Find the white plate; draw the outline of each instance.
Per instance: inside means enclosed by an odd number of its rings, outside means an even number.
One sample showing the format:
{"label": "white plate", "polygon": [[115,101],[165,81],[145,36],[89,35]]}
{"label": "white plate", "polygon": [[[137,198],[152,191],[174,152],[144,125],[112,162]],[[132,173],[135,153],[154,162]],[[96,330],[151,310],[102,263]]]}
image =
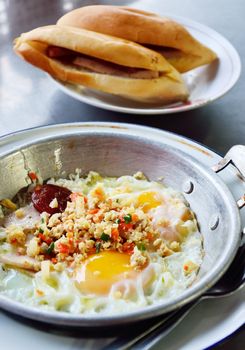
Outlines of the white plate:
{"label": "white plate", "polygon": [[51,78],[60,89],[67,94],[80,101],[100,108],[124,113],[145,114],[165,114],[181,112],[197,108],[207,104],[221,97],[231,89],[239,78],[241,70],[241,64],[239,56],[237,52],[230,42],[221,35],[212,29],[204,25],[186,18],[181,17],[169,14],[163,14],[173,19],[180,23],[197,39],[202,43],[215,51],[219,59],[211,64],[191,70],[191,71],[182,75],[188,87],[190,94],[189,101],[184,103],[178,103],[166,106],[156,106],[132,101],[116,96],[111,95],[86,88],[64,83],[55,79]]}
{"label": "white plate", "polygon": [[[197,350],[204,349],[216,343],[222,339],[228,336],[240,327],[245,321],[245,287],[234,294],[220,299],[203,301],[191,311],[189,315],[165,338],[153,349],[158,350],[163,349],[173,350],[177,349],[186,350]],[[31,344],[35,344],[35,350],[51,349],[54,350],[70,350],[91,349],[98,350],[112,340],[112,338],[99,339],[83,337],[77,338],[54,334],[46,328],[46,331],[30,327],[23,322],[18,322],[0,311],[0,330],[1,348],[6,349],[17,350],[28,349]],[[136,135],[144,133],[145,136],[153,138],[157,141],[159,139],[167,144],[183,151],[199,160],[206,166],[210,167],[218,162],[221,157],[203,146],[181,136],[171,133],[152,128],[129,124],[120,124],[123,128],[117,129],[119,133],[124,133],[129,129]],[[86,127],[86,130],[96,128],[103,127],[103,132],[110,131],[110,126],[114,126],[118,124],[108,123],[84,123],[62,124],[33,129],[0,138],[0,147],[3,152],[9,149],[9,142],[16,149],[19,145],[23,144],[23,140],[27,143],[35,142],[36,135],[40,136],[44,139],[54,136],[59,136],[74,133],[79,134],[81,128]],[[245,189],[245,184],[236,176],[232,168],[227,168],[227,170],[219,175],[229,187],[235,198],[239,198]],[[245,210],[241,211],[242,226],[245,226]]]}

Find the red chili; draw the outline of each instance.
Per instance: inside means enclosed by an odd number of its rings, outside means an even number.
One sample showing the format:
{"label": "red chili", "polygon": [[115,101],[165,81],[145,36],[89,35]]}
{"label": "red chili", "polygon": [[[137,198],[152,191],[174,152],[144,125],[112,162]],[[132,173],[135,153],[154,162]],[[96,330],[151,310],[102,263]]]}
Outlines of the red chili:
{"label": "red chili", "polygon": [[[32,198],[31,198],[34,206],[40,213],[44,212],[44,211],[52,215],[52,214],[62,212],[66,209],[67,203],[70,199],[71,201],[70,196],[72,192],[66,188],[55,185],[50,184],[47,184],[43,185],[39,185],[37,186],[32,194]],[[52,200],[56,198],[58,203],[58,207],[56,208],[52,208],[48,205],[52,202]]]}

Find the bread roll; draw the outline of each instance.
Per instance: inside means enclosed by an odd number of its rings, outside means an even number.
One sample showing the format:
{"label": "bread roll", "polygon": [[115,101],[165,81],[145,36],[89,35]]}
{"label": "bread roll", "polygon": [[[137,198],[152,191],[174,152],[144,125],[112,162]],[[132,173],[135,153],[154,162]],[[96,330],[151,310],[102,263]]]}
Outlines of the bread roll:
{"label": "bread roll", "polygon": [[127,98],[144,102],[159,103],[168,103],[187,100],[188,95],[188,91],[179,73],[159,54],[142,46],[126,40],[81,29],[64,26],[50,25],[52,26],[41,27],[27,33],[25,33],[15,40],[14,50],[20,56],[28,62],[45,71],[54,77],[64,82],[81,85],[108,93],[122,96]]}
{"label": "bread roll", "polygon": [[100,33],[111,35],[145,45],[154,50],[160,53],[181,73],[186,72],[196,67],[210,63],[216,59],[216,54],[210,49],[203,45],[198,41],[181,25],[169,18],[161,17],[155,14],[127,7],[104,5],[93,5],[84,7],[71,11],[59,19],[57,25],[64,25],[82,28]]}

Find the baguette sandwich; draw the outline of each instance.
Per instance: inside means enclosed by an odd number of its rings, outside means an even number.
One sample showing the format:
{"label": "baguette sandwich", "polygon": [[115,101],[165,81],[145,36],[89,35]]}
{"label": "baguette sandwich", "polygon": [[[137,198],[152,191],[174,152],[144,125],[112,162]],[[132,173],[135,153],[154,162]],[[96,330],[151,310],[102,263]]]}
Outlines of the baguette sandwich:
{"label": "baguette sandwich", "polygon": [[105,5],[93,5],[80,8],[72,11],[66,14],[58,20],[57,25],[68,25],[114,36],[135,42],[154,50],[164,56],[172,66],[182,73],[186,72],[192,69],[212,62],[217,58],[216,54],[210,49],[203,45],[198,41],[180,24],[168,18],[158,16],[158,15],[136,9],[125,7]]}
{"label": "baguette sandwich", "polygon": [[38,28],[23,34],[15,40],[14,51],[26,61],[50,74],[61,81],[84,86],[93,89],[139,101],[154,103],[169,103],[186,100],[188,96],[188,91],[179,73],[163,56],[156,52],[135,43],[115,37],[83,29],[60,25],[52,25]]}

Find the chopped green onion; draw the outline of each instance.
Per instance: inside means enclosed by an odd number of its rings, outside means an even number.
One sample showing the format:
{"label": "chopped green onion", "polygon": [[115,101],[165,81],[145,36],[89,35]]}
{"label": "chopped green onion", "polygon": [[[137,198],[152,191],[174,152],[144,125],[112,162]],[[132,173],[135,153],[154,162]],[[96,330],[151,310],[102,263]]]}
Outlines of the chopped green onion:
{"label": "chopped green onion", "polygon": [[103,232],[100,238],[102,239],[100,240],[104,240],[102,241],[106,242],[110,240],[110,236],[107,234],[106,234]]}
{"label": "chopped green onion", "polygon": [[96,253],[99,253],[100,252],[101,244],[102,243],[99,242],[95,243],[96,251]]}
{"label": "chopped green onion", "polygon": [[162,279],[162,283],[166,282],[165,281],[163,276]]}
{"label": "chopped green onion", "polygon": [[44,233],[44,230],[41,228],[39,228],[39,232],[42,233]]}
{"label": "chopped green onion", "polygon": [[121,220],[119,218],[115,220],[116,225],[117,224],[120,224]]}
{"label": "chopped green onion", "polygon": [[124,216],[124,219],[125,223],[130,223],[132,221],[132,217],[131,214],[128,214]]}
{"label": "chopped green onion", "polygon": [[141,251],[145,251],[146,249],[145,245],[142,243],[138,243],[140,244],[137,244],[138,249]]}
{"label": "chopped green onion", "polygon": [[45,221],[44,218],[42,218],[41,221],[42,225]]}
{"label": "chopped green onion", "polygon": [[52,252],[54,248],[54,242],[52,242],[49,246],[47,250],[47,254],[50,255]]}

